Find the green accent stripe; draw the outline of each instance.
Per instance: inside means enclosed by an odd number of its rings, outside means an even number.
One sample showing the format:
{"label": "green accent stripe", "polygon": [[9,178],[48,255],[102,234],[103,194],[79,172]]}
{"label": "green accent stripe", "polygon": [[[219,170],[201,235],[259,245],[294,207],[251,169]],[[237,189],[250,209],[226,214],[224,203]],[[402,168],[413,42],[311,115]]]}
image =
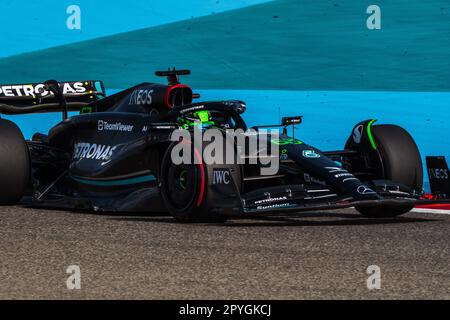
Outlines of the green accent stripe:
{"label": "green accent stripe", "polygon": [[85,179],[80,177],[72,176],[70,177],[74,180],[81,183],[90,185],[99,186],[119,186],[135,184],[154,181],[157,179],[152,175],[147,175],[143,176],[125,179],[120,179],[104,181]]}
{"label": "green accent stripe", "polygon": [[373,149],[376,150],[377,150],[377,147],[372,134],[371,130],[373,123],[377,121],[378,120],[374,119],[370,121],[367,126],[367,131],[368,137]]}

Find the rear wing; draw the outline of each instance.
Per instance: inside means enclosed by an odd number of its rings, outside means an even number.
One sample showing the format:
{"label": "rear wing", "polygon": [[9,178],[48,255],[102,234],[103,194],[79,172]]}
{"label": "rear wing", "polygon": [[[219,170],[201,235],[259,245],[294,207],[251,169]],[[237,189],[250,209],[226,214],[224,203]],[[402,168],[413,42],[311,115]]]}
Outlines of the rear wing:
{"label": "rear wing", "polygon": [[85,106],[106,96],[105,88],[101,80],[88,80],[86,81],[58,82],[59,89],[67,105],[62,105],[60,97],[49,87],[48,82],[42,83],[23,84],[11,85],[0,85],[0,113],[10,115],[43,112],[54,112],[63,111],[63,108],[71,111],[75,111],[79,110]]}

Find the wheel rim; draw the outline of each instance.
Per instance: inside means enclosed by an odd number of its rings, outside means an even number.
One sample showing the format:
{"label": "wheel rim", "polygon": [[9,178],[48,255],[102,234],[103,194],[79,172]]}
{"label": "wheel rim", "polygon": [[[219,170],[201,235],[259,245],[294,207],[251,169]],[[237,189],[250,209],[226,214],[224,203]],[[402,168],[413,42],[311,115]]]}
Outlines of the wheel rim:
{"label": "wheel rim", "polygon": [[186,186],[187,180],[186,182],[187,176],[187,171],[183,169],[180,173],[179,176],[177,183],[178,183],[180,188],[183,190],[187,189],[186,188]]}
{"label": "wheel rim", "polygon": [[167,195],[171,203],[175,208],[179,209],[183,209],[191,205],[195,198],[197,186],[196,180],[195,178],[196,174],[194,166],[181,165],[177,165],[171,164],[168,170],[167,181],[168,181],[167,190]]}

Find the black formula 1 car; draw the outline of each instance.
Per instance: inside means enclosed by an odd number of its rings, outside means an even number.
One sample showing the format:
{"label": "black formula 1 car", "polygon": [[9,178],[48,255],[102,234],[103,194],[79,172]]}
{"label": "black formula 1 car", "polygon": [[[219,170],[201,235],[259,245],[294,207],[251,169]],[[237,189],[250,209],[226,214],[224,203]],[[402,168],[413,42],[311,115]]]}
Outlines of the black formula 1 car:
{"label": "black formula 1 car", "polygon": [[[173,132],[182,128],[188,131],[216,128],[226,136],[230,129],[240,129],[244,136],[259,135],[265,126],[254,127],[250,133],[241,115],[247,107],[243,101],[220,101],[193,103],[193,99],[200,97],[190,87],[179,83],[179,76],[190,74],[189,70],[156,71],[156,75],[168,77],[168,84],[143,83],[107,97],[101,81],[58,82],[51,80],[41,84],[11,85],[0,85],[0,114],[20,114],[40,112],[62,112],[63,121],[53,127],[48,134],[36,133],[31,140],[25,140],[19,128],[11,121],[0,118],[0,204],[7,205],[21,203],[48,207],[115,212],[168,212],[180,221],[221,221],[230,216],[250,217],[271,214],[284,214],[304,211],[354,207],[366,217],[393,217],[410,211],[416,204],[434,202],[421,199],[423,179],[422,160],[414,140],[404,129],[394,125],[374,125],[375,120],[363,121],[354,127],[344,149],[340,151],[321,151],[288,134],[287,127],[301,123],[301,117],[283,118],[283,123],[276,125],[283,131],[274,139],[269,134],[267,150],[279,147],[279,168],[274,174],[262,175],[263,162],[235,161],[228,163],[206,163],[196,143],[183,139],[176,141],[170,138]],[[180,143],[188,143],[197,162],[176,164],[172,161],[171,152]],[[238,159],[248,160],[259,155],[250,153],[233,143]],[[80,115],[68,117],[68,111],[80,111]],[[209,142],[201,141],[202,146],[207,146]],[[271,152],[262,157],[272,157]]]}

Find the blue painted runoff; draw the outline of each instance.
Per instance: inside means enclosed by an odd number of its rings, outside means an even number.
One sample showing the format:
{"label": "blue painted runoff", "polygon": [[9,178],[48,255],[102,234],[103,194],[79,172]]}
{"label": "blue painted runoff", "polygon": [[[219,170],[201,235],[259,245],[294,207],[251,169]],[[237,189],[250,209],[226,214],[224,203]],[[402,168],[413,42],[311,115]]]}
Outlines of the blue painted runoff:
{"label": "blue painted runoff", "polygon": [[[448,111],[450,104],[450,92],[400,92],[318,91],[214,90],[198,90],[204,100],[240,99],[247,102],[247,112],[243,115],[249,125],[280,123],[280,117],[287,116],[304,115],[304,120],[296,131],[296,137],[323,150],[342,149],[349,136],[352,128],[357,123],[366,119],[378,119],[378,124],[396,124],[405,128],[414,138],[418,145],[423,157],[427,155],[445,155],[450,158],[450,117]],[[34,132],[46,132],[61,120],[61,114],[57,113],[50,114],[35,114],[15,116],[3,116],[18,124],[26,138],[30,138]],[[108,95],[117,91],[109,90]]]}

